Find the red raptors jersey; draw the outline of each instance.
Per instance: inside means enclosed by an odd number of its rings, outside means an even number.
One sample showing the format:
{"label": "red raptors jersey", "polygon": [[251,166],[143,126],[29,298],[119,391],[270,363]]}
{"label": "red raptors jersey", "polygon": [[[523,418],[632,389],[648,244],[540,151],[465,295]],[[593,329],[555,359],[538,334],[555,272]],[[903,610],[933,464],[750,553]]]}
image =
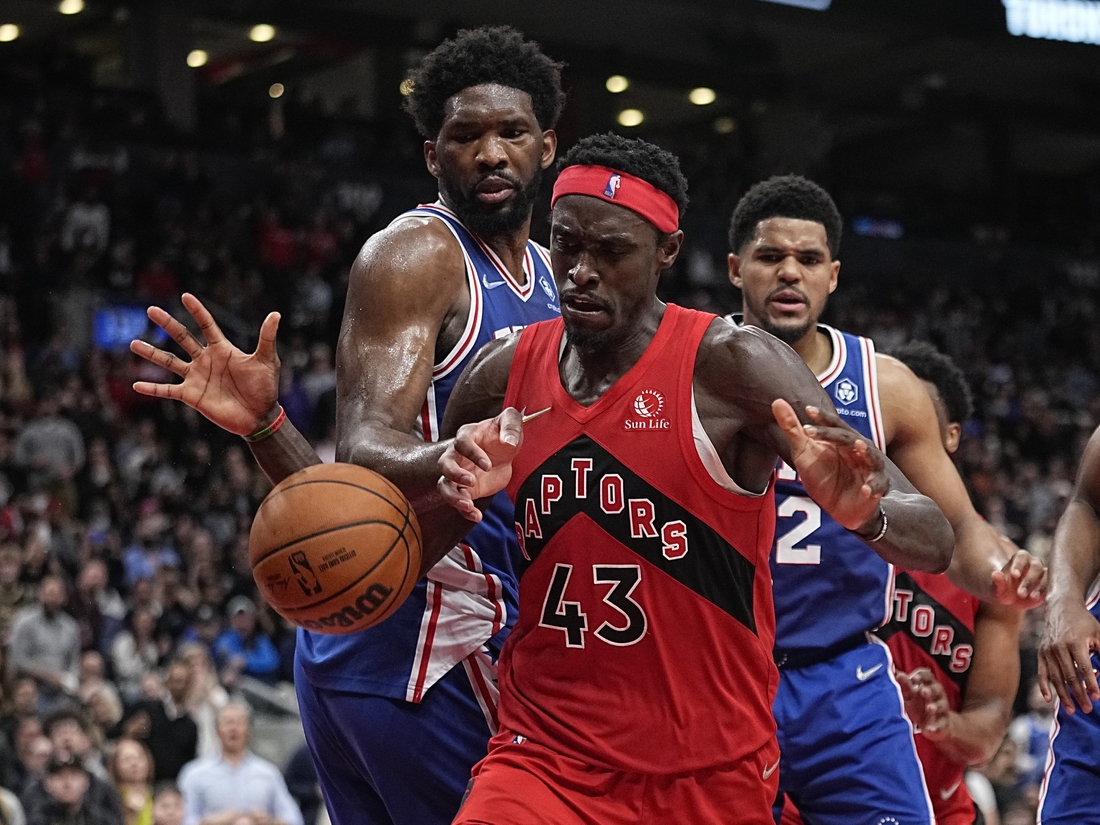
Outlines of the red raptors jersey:
{"label": "red raptors jersey", "polygon": [[694,426],[692,380],[698,345],[714,316],[670,305],[643,357],[592,406],[582,407],[563,389],[557,367],[564,327],[560,319],[533,325],[521,334],[504,403],[531,412],[550,410],[527,424],[508,493],[515,503],[519,544],[532,563],[521,579],[519,619],[501,655],[501,726],[583,760],[618,771],[671,774],[729,763],[761,748],[776,734],[771,709],[778,677],[771,658],[775,628],[768,557],[776,520],[772,490],[758,497],[737,495],[716,483],[700,459]]}
{"label": "red raptors jersey", "polygon": [[[877,632],[888,643],[898,670],[910,672],[920,667],[928,667],[943,687],[952,710],[959,712],[973,653],[975,618],[980,601],[953,585],[946,576],[898,570],[895,577],[895,593],[891,621]],[[937,821],[941,825],[968,825],[974,821],[974,806],[963,781],[965,766],[948,760],[934,744],[918,733],[915,739]]]}

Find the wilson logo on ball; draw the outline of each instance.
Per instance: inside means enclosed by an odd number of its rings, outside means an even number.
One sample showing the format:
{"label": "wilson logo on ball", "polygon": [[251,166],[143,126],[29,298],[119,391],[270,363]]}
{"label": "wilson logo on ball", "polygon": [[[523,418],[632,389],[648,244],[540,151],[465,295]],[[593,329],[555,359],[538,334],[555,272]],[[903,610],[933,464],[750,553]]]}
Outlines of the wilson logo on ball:
{"label": "wilson logo on ball", "polygon": [[350,627],[374,613],[379,607],[383,605],[391,594],[392,589],[377,583],[372,585],[357,598],[354,603],[319,619],[305,619],[298,622],[307,629],[318,631],[335,627],[343,628]]}

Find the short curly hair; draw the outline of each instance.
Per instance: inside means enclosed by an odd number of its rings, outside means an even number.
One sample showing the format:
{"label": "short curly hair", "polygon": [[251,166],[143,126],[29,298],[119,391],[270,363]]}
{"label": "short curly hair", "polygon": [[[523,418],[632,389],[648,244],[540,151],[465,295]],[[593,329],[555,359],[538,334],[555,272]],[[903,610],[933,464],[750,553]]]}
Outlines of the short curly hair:
{"label": "short curly hair", "polygon": [[892,350],[889,354],[901,361],[919,378],[935,385],[945,406],[949,423],[962,423],[970,418],[974,410],[971,388],[963,372],[950,357],[940,352],[929,343],[922,341],[911,341]]}
{"label": "short curly hair", "polygon": [[627,138],[613,133],[604,133],[583,138],[568,151],[558,162],[559,171],[573,165],[600,165],[640,178],[669,195],[677,205],[681,220],[689,202],[687,181],[681,170],[678,158],[671,153],[653,144],[640,139]]}
{"label": "short curly hair", "polygon": [[729,232],[730,250],[737,255],[751,239],[759,222],[775,217],[814,221],[823,225],[830,254],[833,259],[837,257],[841,241],[842,221],[840,214],[832,198],[822,187],[806,178],[798,175],[774,176],[752,186],[740,200],[733,211]]}
{"label": "short curly hair", "polygon": [[553,129],[559,117],[566,97],[561,85],[562,64],[547,57],[536,42],[526,40],[518,30],[507,25],[462,30],[452,39],[446,40],[424,58],[410,77],[411,89],[404,102],[404,108],[412,117],[418,130],[427,140],[437,137],[443,124],[445,104],[449,98],[467,88],[482,84],[496,84],[520,90],[530,95],[535,116],[541,129]]}

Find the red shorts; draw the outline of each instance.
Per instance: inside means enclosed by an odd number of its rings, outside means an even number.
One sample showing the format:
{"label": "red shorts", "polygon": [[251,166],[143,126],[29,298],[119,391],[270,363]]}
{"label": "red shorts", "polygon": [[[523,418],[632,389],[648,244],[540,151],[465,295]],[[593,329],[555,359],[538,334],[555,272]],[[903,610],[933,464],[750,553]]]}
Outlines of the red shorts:
{"label": "red shorts", "polygon": [[777,794],[779,749],[774,739],[764,747],[734,763],[699,771],[672,775],[631,773],[594,767],[504,730],[490,741],[488,756],[475,766],[469,790],[453,825],[634,825],[656,823],[663,825],[772,825],[772,805]]}

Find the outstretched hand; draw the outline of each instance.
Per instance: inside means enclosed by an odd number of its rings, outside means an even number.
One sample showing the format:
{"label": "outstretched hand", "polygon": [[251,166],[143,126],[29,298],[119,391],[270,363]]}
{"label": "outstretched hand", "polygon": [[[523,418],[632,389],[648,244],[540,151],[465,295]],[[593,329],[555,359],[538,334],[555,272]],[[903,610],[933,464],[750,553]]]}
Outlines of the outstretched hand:
{"label": "outstretched hand", "polygon": [[481,522],[482,514],[475,504],[476,500],[493,495],[506,487],[511,478],[512,461],[522,445],[523,431],[521,412],[510,406],[494,418],[462,426],[440,459],[439,466],[442,474],[437,486],[445,501],[470,521]]}
{"label": "outstretched hand", "polygon": [[184,381],[174,384],[140,381],[134,384],[134,390],[143,395],[182,401],[225,430],[243,436],[255,432],[263,426],[277,402],[280,364],[275,345],[280,314],[272,312],[263,321],[255,353],[246,354],[228,341],[205,306],[191,293],[183,293],[182,302],[202,331],[206,341],[205,347],[178,321],[160,307],[150,307],[147,312],[149,318],[169,335],[191,357],[189,362],[140,340],[131,341],[130,349],[137,355],[180,376]]}
{"label": "outstretched hand", "polygon": [[876,517],[880,500],[889,490],[889,482],[882,454],[874,448],[868,440],[843,424],[839,417],[812,406],[806,408],[807,414],[814,423],[804,426],[789,403],[781,397],[772,403],[773,415],[790,443],[793,466],[809,496],[840,524],[850,530],[858,530]]}

